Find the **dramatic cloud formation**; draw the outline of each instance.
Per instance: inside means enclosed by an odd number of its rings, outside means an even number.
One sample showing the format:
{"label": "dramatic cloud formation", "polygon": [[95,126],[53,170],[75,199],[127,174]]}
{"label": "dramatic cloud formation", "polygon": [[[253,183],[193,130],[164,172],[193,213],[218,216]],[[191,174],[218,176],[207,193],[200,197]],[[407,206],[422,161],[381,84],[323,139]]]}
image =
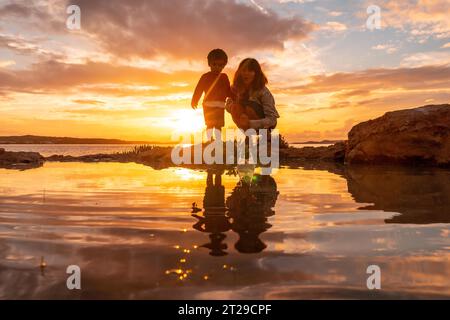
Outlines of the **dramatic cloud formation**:
{"label": "dramatic cloud formation", "polygon": [[[120,66],[110,65],[112,64],[89,62],[85,64],[69,64],[52,61],[46,61],[32,65],[31,69],[27,70],[0,70],[0,90],[15,92],[44,93],[62,93],[66,91],[76,89],[82,86],[87,91],[95,91],[96,87],[102,93],[109,92],[109,94],[120,94],[124,95],[127,91],[131,95],[138,94],[139,89],[133,89],[133,86],[142,86],[147,89],[143,94],[155,93],[154,89],[161,87],[166,87],[168,83],[176,81],[186,81],[191,82],[198,75],[191,71],[172,73],[166,73],[154,70],[134,67]],[[174,92],[177,87],[171,87],[170,92]],[[186,90],[182,87],[177,88]]]}
{"label": "dramatic cloud formation", "polygon": [[450,65],[444,65],[442,66],[430,66],[415,68],[381,69],[371,69],[353,73],[338,73],[330,75],[321,75],[311,77],[311,82],[305,85],[290,88],[288,91],[294,91],[301,94],[306,94],[332,92],[346,90],[344,97],[358,95],[365,95],[372,90],[393,90],[398,89],[411,90],[444,89],[450,92]]}
{"label": "dramatic cloud formation", "polygon": [[407,28],[413,37],[417,38],[422,41],[429,37],[433,37],[441,39],[450,37],[450,22],[449,18],[450,8],[450,2],[447,0],[414,0],[392,1],[385,0],[378,4],[382,9],[382,13],[383,25],[403,29]]}
{"label": "dramatic cloud formation", "polygon": [[65,7],[63,2],[58,0],[42,1],[30,0],[32,1],[17,1],[7,2],[0,6],[0,16],[2,20],[16,21],[20,19],[28,25],[38,29],[50,32],[64,32],[64,28],[66,16],[60,13],[65,12]]}
{"label": "dramatic cloud formation", "polygon": [[83,14],[83,30],[96,37],[108,51],[122,57],[133,57],[150,58],[160,55],[168,55],[180,58],[204,58],[205,53],[215,47],[222,47],[232,54],[265,48],[282,49],[284,41],[291,39],[303,39],[313,29],[313,25],[298,17],[282,18],[272,11],[263,12],[257,7],[231,1],[219,0],[214,1],[204,0],[173,0],[169,1],[153,0],[137,0],[133,1],[111,0],[78,0],[69,2],[80,6]]}

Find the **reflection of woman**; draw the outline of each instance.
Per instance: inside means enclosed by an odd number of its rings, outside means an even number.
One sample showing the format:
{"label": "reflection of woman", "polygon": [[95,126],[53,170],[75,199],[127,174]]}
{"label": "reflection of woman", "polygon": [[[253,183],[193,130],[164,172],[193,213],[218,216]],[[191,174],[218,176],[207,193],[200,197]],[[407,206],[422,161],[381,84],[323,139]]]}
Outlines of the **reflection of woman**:
{"label": "reflection of woman", "polygon": [[256,59],[248,58],[241,62],[235,74],[233,83],[232,90],[234,96],[233,100],[227,101],[226,109],[231,113],[233,120],[238,127],[245,130],[249,128],[258,129],[270,129],[275,128],[279,115],[275,107],[275,102],[273,97],[266,85],[268,81],[262,70],[260,65]]}
{"label": "reflection of woman", "polygon": [[239,238],[234,247],[241,253],[256,253],[260,252],[266,248],[266,246],[259,237],[261,233],[267,231],[271,226],[267,221],[268,217],[274,214],[273,208],[275,205],[278,195],[277,186],[275,180],[269,176],[256,174],[253,178],[251,183],[246,183],[242,180],[235,188],[232,193],[227,199],[228,214],[232,221],[231,226],[232,230],[239,234]]}

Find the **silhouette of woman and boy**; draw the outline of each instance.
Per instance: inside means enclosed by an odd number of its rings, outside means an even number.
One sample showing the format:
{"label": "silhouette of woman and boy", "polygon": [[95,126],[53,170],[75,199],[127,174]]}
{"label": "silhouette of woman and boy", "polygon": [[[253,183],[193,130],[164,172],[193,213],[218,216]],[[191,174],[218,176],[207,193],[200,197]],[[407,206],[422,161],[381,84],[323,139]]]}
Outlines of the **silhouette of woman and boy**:
{"label": "silhouette of woman and boy", "polygon": [[[193,203],[192,216],[198,220],[192,227],[197,230],[209,234],[210,242],[201,246],[209,249],[212,256],[226,256],[227,245],[223,242],[226,237],[225,233],[231,230],[239,234],[239,238],[234,247],[241,253],[259,253],[267,247],[258,236],[272,226],[267,221],[268,217],[274,214],[273,210],[278,194],[277,187],[274,179],[267,175],[254,175],[250,181],[241,179],[225,202],[225,190],[221,180],[223,169],[210,169],[207,173],[206,189],[203,204],[203,215],[196,214],[202,210]],[[225,110],[230,113],[234,123],[240,130],[255,129],[272,129],[276,127],[279,116],[275,106],[275,101],[272,94],[266,86],[268,81],[258,61],[252,58],[246,58],[239,65],[231,86],[227,75],[221,72],[228,62],[227,54],[221,49],[214,49],[208,54],[207,58],[210,71],[202,75],[194,91],[191,103],[192,108],[196,109],[200,99],[204,95],[202,104],[205,122],[207,129],[216,129],[220,134],[224,124]],[[213,130],[207,130],[207,139],[211,139]]]}
{"label": "silhouette of woman and boy", "polygon": [[[224,114],[226,110],[230,113],[234,122],[238,128],[245,130],[250,128],[255,129],[271,129],[275,128],[279,115],[275,106],[275,101],[272,94],[266,86],[268,82],[267,78],[264,74],[258,61],[252,58],[247,58],[242,61],[234,75],[233,83],[231,86],[227,75],[222,72],[228,61],[227,54],[221,49],[214,49],[207,56],[208,64],[211,71],[202,75],[195,89],[191,103],[192,108],[196,109],[200,99],[204,93],[203,104],[203,108],[204,118],[207,129],[216,129],[220,132],[224,124]],[[212,130],[207,130],[207,134],[211,134]],[[210,135],[207,140],[211,139]]]}

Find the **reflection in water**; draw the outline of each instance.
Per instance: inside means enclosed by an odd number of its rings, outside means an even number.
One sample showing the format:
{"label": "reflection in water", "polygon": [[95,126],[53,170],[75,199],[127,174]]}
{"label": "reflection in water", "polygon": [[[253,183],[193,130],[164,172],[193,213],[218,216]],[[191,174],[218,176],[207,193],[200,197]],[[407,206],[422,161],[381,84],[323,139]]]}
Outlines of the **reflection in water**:
{"label": "reflection in water", "polygon": [[[45,163],[43,167],[25,171],[0,169],[0,298],[137,299],[257,299],[274,298],[287,299],[322,298],[450,298],[449,203],[450,170],[364,167],[315,164],[297,169],[281,168],[272,177],[255,175],[250,185],[238,181],[238,177],[216,171],[208,172],[176,168],[157,170],[136,164],[106,163]],[[367,265],[378,264],[382,270],[382,290],[377,292],[366,290]],[[80,266],[82,273],[82,291],[67,291],[65,269],[72,264]],[[193,203],[195,219],[186,213],[186,203]],[[196,229],[191,229],[194,219]]]}
{"label": "reflection in water", "polygon": [[272,226],[267,222],[267,218],[271,216],[275,213],[272,209],[275,205],[278,194],[277,186],[275,181],[271,176],[254,174],[254,166],[252,173],[241,176],[239,181],[226,201],[226,208],[225,205],[225,189],[221,182],[221,178],[223,171],[208,170],[205,193],[203,202],[204,208],[204,216],[199,216],[196,212],[200,211],[193,203],[192,214],[199,221],[192,227],[199,231],[209,233],[210,242],[200,246],[210,249],[210,255],[215,256],[221,256],[226,255],[227,244],[223,243],[226,237],[225,233],[231,229],[239,235],[239,238],[235,245],[236,250],[242,253],[259,253],[267,247],[259,236]]}
{"label": "reflection in water", "polygon": [[[207,175],[206,187],[203,204],[204,210],[204,217],[194,213],[191,215],[199,220],[197,223],[193,225],[193,228],[202,232],[209,233],[210,242],[200,246],[210,249],[210,255],[215,256],[222,256],[228,254],[226,253],[227,245],[221,242],[227,237],[224,233],[231,229],[231,225],[227,216],[226,217],[225,196],[225,189],[222,183],[222,178],[223,171],[208,170]],[[193,212],[198,211],[194,205],[193,207]]]}
{"label": "reflection in water", "polygon": [[351,166],[345,169],[345,177],[348,183],[348,189],[357,202],[373,204],[362,208],[366,210],[380,210],[401,213],[385,220],[386,223],[412,223],[416,224],[439,223],[450,223],[450,174],[449,170],[437,169],[394,167]]}
{"label": "reflection in water", "polygon": [[438,168],[395,166],[354,165],[346,166],[334,163],[323,162],[325,163],[309,163],[302,167],[305,170],[324,170],[342,177],[346,179],[348,190],[356,202],[371,204],[358,209],[363,210],[373,210],[399,213],[384,221],[388,223],[427,224],[434,223],[450,223],[450,170]]}
{"label": "reflection in water", "polygon": [[239,234],[239,239],[234,246],[240,253],[256,253],[260,252],[266,248],[266,246],[259,237],[261,233],[267,231],[272,225],[267,222],[267,218],[275,214],[272,209],[275,205],[278,194],[276,182],[271,176],[265,175],[254,174],[251,183],[247,183],[243,180],[241,180],[227,199],[226,203],[229,210],[229,215],[232,220],[232,230]]}

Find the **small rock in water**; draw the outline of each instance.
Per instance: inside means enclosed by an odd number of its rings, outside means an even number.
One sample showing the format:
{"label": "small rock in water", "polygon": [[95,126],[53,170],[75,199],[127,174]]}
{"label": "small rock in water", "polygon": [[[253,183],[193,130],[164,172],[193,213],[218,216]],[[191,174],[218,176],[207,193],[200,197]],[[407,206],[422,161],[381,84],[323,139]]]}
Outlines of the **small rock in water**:
{"label": "small rock in water", "polygon": [[48,265],[46,263],[43,256],[41,256],[40,268],[43,269]]}

